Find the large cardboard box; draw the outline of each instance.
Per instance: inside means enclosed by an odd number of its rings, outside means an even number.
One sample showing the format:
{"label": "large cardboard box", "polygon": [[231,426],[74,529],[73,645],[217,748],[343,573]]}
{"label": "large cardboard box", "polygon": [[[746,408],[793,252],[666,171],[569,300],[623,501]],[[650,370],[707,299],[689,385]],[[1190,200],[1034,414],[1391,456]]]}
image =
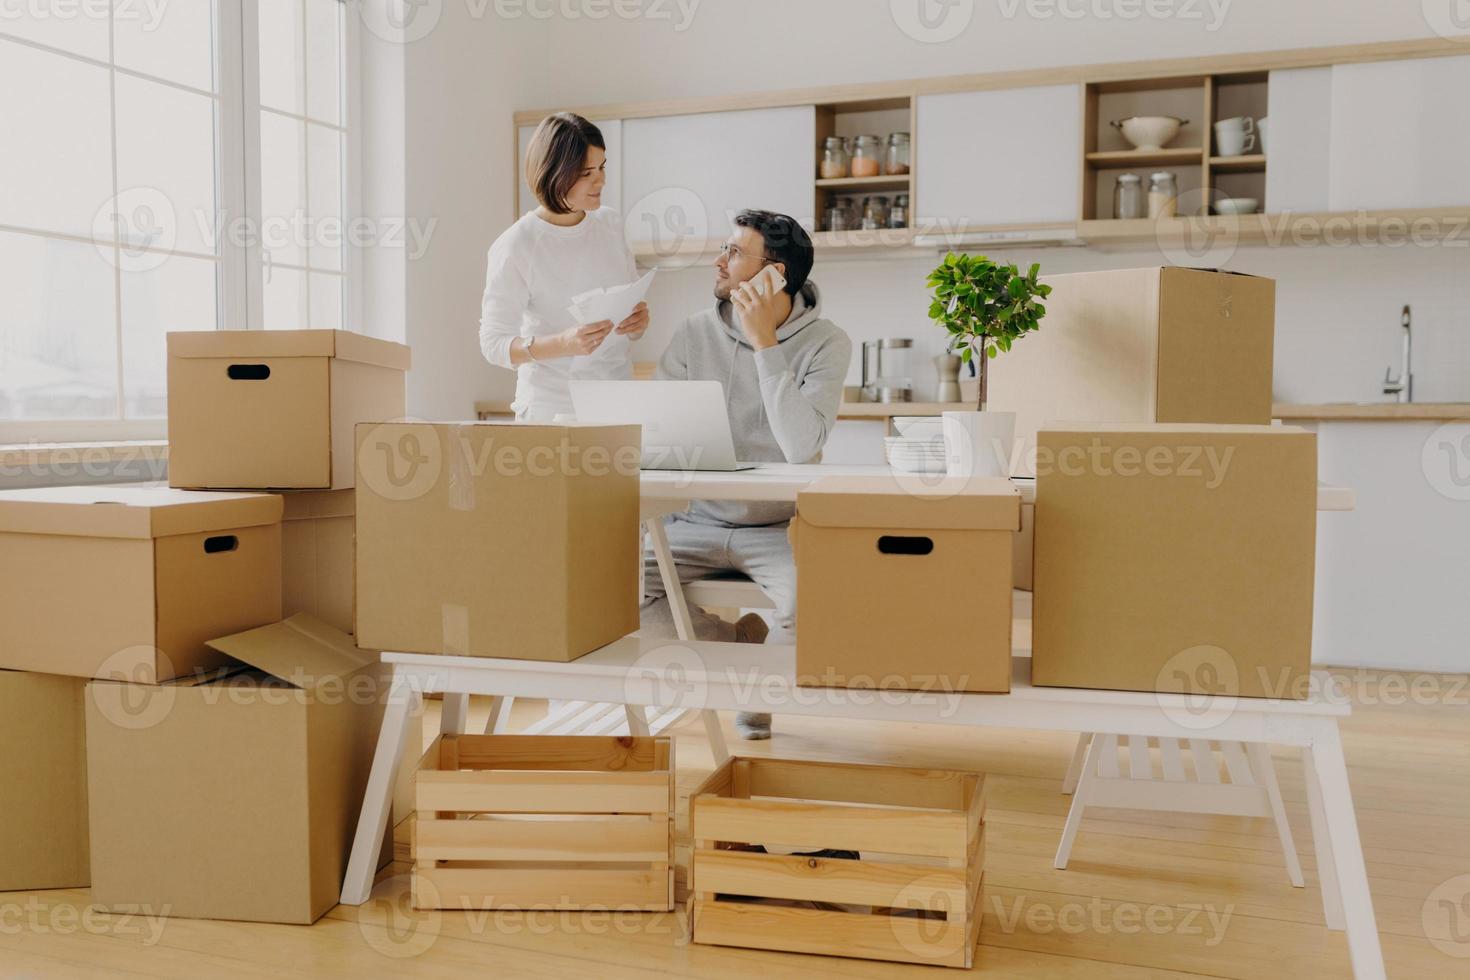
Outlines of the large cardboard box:
{"label": "large cardboard box", "polygon": [[1133,425],[1044,428],[1039,436],[1033,622],[1033,682],[1039,685],[1140,691],[1301,698],[1307,696],[1310,670],[1317,481],[1315,434],[1286,426]]}
{"label": "large cardboard box", "polygon": [[169,485],[202,489],[331,489],[352,487],[354,474],[352,428],[357,422],[400,419],[406,412],[405,374],[411,361],[407,346],[340,330],[171,332],[168,336],[168,393]]}
{"label": "large cardboard box", "polygon": [[84,679],[0,669],[0,892],[85,887],[89,882],[85,723],[83,707]]}
{"label": "large cardboard box", "polygon": [[1040,329],[991,365],[988,408],[1016,414],[1014,474],[1031,475],[1036,431],[1048,421],[1091,422],[1183,422],[1269,424],[1272,411],[1275,281],[1236,273],[1174,266],[1058,275],[1044,278],[1053,288]]}
{"label": "large cardboard box", "polygon": [[1020,496],[1008,479],[947,479],[937,482],[889,477],[828,477],[800,492],[792,528],[798,580],[797,675],[799,685],[1007,693],[1011,679],[1012,547],[1019,526]]}
{"label": "large cardboard box", "polygon": [[484,422],[460,424],[396,423],[358,426],[356,637],[364,646],[397,651],[570,662],[637,629],[641,566],[639,487],[640,431],[639,426],[566,426]]}
{"label": "large cardboard box", "polygon": [[279,620],[281,604],[280,497],[266,494],[208,493],[139,486],[84,486],[0,491],[0,618],[7,634],[0,646],[0,667],[86,677],[111,677],[151,683],[226,664],[228,659],[205,644],[208,639]]}
{"label": "large cardboard box", "polygon": [[357,648],[348,636],[307,615],[301,616],[212,642],[223,654],[256,668],[197,683],[194,679],[153,687],[95,680],[88,686],[87,719],[93,902],[106,909],[146,909],[171,916],[310,924],[338,901],[375,746],[389,682],[377,655]]}
{"label": "large cardboard box", "polygon": [[353,629],[354,490],[346,489],[331,491],[303,491],[283,494],[284,510],[282,520],[282,615],[288,617],[300,612],[310,613],[337,629],[350,634]]}

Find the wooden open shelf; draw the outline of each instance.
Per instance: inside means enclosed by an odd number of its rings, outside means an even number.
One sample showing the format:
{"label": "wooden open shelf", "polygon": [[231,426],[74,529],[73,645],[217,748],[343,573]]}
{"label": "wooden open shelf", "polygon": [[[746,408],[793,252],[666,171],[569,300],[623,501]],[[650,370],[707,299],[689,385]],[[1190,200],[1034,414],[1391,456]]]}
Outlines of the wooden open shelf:
{"label": "wooden open shelf", "polygon": [[[892,132],[908,132],[910,136],[910,171],[905,174],[882,174],[869,177],[823,178],[813,175],[813,226],[818,229],[813,241],[827,247],[882,246],[912,243],[910,228],[834,232],[822,231],[828,197],[847,194],[860,196],[871,193],[890,197],[890,207],[898,195],[909,194],[908,224],[912,227],[917,143],[917,107],[911,95],[885,98],[849,99],[817,104],[815,159],[820,167],[825,140],[831,136],[852,137],[866,133],[876,135],[884,142]],[[853,203],[860,211],[862,202],[858,200]]]}
{"label": "wooden open shelf", "polygon": [[1264,154],[1248,154],[1229,157],[1214,156],[1210,158],[1209,163],[1212,169],[1219,173],[1242,173],[1265,171],[1267,159]]}
{"label": "wooden open shelf", "polygon": [[1086,154],[1086,161],[1096,167],[1146,167],[1185,164],[1199,164],[1203,160],[1204,150],[1199,147],[1171,148],[1167,147],[1159,150],[1147,151],[1134,150],[1122,151],[1094,151]]}
{"label": "wooden open shelf", "polygon": [[816,188],[834,191],[851,190],[874,190],[891,189],[902,193],[909,190],[912,174],[882,175],[875,177],[856,177],[821,179],[816,180]]}

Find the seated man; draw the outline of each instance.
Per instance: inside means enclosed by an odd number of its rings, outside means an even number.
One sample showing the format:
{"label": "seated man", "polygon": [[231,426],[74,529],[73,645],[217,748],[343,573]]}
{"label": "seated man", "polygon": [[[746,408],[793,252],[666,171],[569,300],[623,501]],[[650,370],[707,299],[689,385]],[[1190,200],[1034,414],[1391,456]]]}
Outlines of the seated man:
{"label": "seated man", "polygon": [[[714,306],[682,324],[659,362],[656,378],[674,380],[719,380],[723,385],[738,461],[816,463],[836,419],[851,355],[851,343],[843,331],[821,315],[819,290],[808,278],[815,257],[808,235],[793,218],[765,211],[747,209],[734,218],[734,228],[715,263]],[[793,644],[797,578],[787,530],[795,508],[788,502],[695,501],[688,511],[667,519],[667,534],[682,582],[728,571],[742,573],[759,585],[775,604],[774,627],[767,636],[764,621],[751,614],[732,627],[701,611],[691,610],[698,638]],[[646,633],[673,635],[672,618],[658,569],[651,555],[646,556],[644,626]],[[741,713],[736,728],[745,739],[769,738],[770,714]],[[746,283],[773,264],[787,282],[784,290],[761,292]]]}

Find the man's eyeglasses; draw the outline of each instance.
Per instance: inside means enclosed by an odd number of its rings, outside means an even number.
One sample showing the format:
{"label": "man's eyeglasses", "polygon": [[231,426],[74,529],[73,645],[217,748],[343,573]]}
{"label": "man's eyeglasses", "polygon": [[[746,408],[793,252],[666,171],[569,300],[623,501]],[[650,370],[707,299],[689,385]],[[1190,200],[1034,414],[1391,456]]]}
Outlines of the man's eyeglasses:
{"label": "man's eyeglasses", "polygon": [[[721,256],[731,261],[748,254],[732,243],[726,242],[720,246],[719,252]],[[761,260],[762,266],[778,261],[765,256],[761,256]]]}

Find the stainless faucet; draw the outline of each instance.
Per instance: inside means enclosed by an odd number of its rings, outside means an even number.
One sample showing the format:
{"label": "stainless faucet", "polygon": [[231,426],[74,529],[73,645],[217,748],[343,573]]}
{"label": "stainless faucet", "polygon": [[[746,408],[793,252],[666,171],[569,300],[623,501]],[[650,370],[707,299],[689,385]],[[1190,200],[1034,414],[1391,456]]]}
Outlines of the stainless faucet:
{"label": "stainless faucet", "polygon": [[1401,317],[1401,323],[1404,329],[1403,352],[1401,371],[1398,378],[1393,378],[1391,367],[1386,369],[1384,382],[1383,393],[1396,396],[1399,403],[1411,403],[1413,395],[1413,376],[1411,370],[1411,349],[1412,341],[1411,318],[1411,309],[1409,305],[1404,305]]}

